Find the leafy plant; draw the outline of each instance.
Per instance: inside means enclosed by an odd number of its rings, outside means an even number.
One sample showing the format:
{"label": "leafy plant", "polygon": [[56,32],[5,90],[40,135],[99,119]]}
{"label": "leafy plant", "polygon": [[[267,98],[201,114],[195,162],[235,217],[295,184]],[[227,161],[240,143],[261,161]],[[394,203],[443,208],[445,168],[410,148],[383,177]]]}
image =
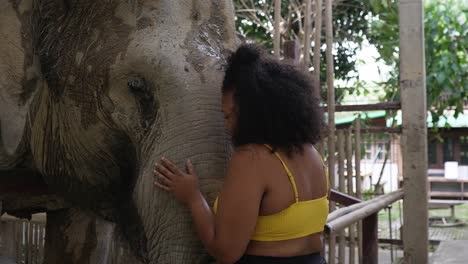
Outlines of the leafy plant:
{"label": "leafy plant", "polygon": [[[334,55],[335,79],[341,80],[345,83],[352,81],[352,83],[362,84],[355,70],[357,61],[356,54],[365,38],[369,27],[368,18],[369,18],[370,6],[361,0],[337,0],[333,2],[333,15]],[[236,26],[239,33],[242,37],[260,44],[269,49],[273,49],[274,15],[274,0],[235,0],[234,2],[236,9]],[[281,0],[282,7],[281,12],[281,41],[298,39],[302,49],[304,42],[304,28],[305,4],[305,0]],[[322,21],[321,40],[321,67],[320,72],[322,83],[322,98],[326,99],[326,91],[325,82],[326,78],[325,43],[324,23]],[[336,86],[336,100],[340,101],[346,93],[351,93],[356,90],[355,86],[350,87],[344,86]],[[314,46],[313,37],[311,37],[311,42],[312,49],[308,52],[311,57]],[[312,25],[314,22],[314,14],[316,9],[314,5],[311,19]],[[310,59],[309,68],[312,67],[312,59]],[[316,33],[313,29],[312,35]],[[311,2],[315,5],[315,0]]]}
{"label": "leafy plant", "polygon": [[[433,122],[437,122],[446,109],[455,109],[455,117],[463,110],[464,101],[468,98],[468,25],[467,21],[468,7],[468,0],[448,0],[444,1],[434,0],[426,0],[424,14],[426,77],[427,99],[428,109],[431,113]],[[371,44],[375,45],[380,55],[378,60],[392,67],[389,77],[386,81],[379,83],[385,90],[385,97],[381,100],[399,100],[399,37],[397,0],[370,0],[374,13],[380,13],[371,22],[368,38]]]}

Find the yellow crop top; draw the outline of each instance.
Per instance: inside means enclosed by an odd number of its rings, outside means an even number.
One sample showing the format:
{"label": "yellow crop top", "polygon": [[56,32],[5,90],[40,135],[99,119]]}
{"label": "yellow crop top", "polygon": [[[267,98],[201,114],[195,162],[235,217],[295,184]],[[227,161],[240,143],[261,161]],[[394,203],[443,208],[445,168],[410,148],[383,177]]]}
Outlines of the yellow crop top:
{"label": "yellow crop top", "polygon": [[[322,161],[325,173],[327,186],[327,194],[321,198],[304,201],[299,201],[297,187],[293,176],[286,164],[278,153],[274,151],[274,154],[281,162],[290,180],[295,196],[295,202],[287,208],[277,213],[270,215],[258,216],[257,222],[253,236],[250,240],[261,241],[280,241],[303,237],[323,231],[328,215],[329,209],[328,194],[329,186],[327,169]],[[218,199],[216,199],[213,208],[216,214]]]}

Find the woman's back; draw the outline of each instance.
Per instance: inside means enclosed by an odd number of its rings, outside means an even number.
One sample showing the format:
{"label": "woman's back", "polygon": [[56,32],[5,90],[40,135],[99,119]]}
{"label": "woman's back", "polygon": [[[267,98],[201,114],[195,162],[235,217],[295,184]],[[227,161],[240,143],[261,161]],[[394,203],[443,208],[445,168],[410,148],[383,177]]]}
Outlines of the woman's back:
{"label": "woman's back", "polygon": [[[317,200],[326,197],[327,193],[327,182],[323,165],[320,155],[311,145],[305,145],[303,152],[295,152],[288,155],[278,150],[279,157],[272,153],[267,147],[260,145],[252,145],[251,147],[258,157],[258,163],[257,170],[264,183],[265,189],[259,211],[260,218],[265,216],[270,217],[274,217],[279,213],[290,209],[292,205],[296,202],[294,188],[285,168],[281,161],[281,159],[289,170],[296,185],[299,202]],[[246,253],[251,255],[274,256],[293,256],[304,255],[320,251],[322,247],[321,240],[321,231],[313,234],[298,238],[275,241],[258,241],[252,240],[249,244]],[[294,219],[287,219],[288,223],[284,223],[283,228],[294,225]],[[316,212],[315,215],[319,214],[322,212]],[[311,224],[314,219],[311,219]]]}
{"label": "woman's back", "polygon": [[[302,72],[293,66],[277,61],[252,45],[243,45],[229,58],[223,82],[221,104],[227,130],[235,150],[231,157],[217,201],[213,207],[213,214],[198,187],[193,167],[187,162],[188,173],[183,173],[167,160],[163,160],[169,168],[157,167],[157,173],[162,183],[156,183],[159,187],[172,193],[189,207],[199,236],[208,252],[221,263],[299,263],[303,264],[322,263],[320,252],[322,248],[321,236],[328,214],[327,178],[320,156],[312,145],[320,141],[321,137],[324,117],[309,74]],[[269,148],[277,150],[273,153]]]}

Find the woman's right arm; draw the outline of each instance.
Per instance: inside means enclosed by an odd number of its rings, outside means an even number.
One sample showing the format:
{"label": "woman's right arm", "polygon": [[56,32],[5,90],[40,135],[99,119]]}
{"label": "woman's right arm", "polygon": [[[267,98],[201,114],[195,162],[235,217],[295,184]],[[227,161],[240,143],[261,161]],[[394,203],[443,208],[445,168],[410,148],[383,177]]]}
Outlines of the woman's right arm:
{"label": "woman's right arm", "polygon": [[[260,177],[261,173],[257,172],[258,158],[254,149],[245,147],[235,151],[232,157],[219,198],[217,214],[213,217],[209,217],[208,209],[206,202],[201,202],[191,207],[192,216],[196,224],[200,239],[202,240],[209,253],[221,263],[234,263],[244,254],[253,234],[257,220],[261,201],[265,188],[263,180]],[[212,222],[214,222],[214,229],[210,228]]]}

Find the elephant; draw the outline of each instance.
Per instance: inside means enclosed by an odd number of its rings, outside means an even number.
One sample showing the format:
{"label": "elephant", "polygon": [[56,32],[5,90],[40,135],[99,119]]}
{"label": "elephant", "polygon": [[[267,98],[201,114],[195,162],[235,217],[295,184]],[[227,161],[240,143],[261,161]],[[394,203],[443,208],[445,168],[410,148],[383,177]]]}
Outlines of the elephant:
{"label": "elephant", "polygon": [[[220,188],[231,150],[231,144],[224,127],[220,101],[223,72],[227,56],[239,44],[235,32],[233,3],[226,0],[0,0],[0,171],[1,181],[5,182],[20,169],[31,171],[46,187],[47,193],[41,196],[41,206],[22,205],[20,209],[27,212],[47,211],[48,217],[44,263],[105,263],[109,252],[96,256],[114,236],[107,231],[115,227],[130,247],[136,261],[143,263],[203,263],[209,260],[196,236],[188,211],[179,203],[167,194],[153,186],[153,164],[163,155],[181,164],[190,157],[200,178],[201,189],[211,203]],[[4,202],[3,211],[15,211],[8,199],[0,197]],[[51,206],[48,200],[51,196],[60,201]],[[16,200],[26,199],[29,193],[22,193]]]}

